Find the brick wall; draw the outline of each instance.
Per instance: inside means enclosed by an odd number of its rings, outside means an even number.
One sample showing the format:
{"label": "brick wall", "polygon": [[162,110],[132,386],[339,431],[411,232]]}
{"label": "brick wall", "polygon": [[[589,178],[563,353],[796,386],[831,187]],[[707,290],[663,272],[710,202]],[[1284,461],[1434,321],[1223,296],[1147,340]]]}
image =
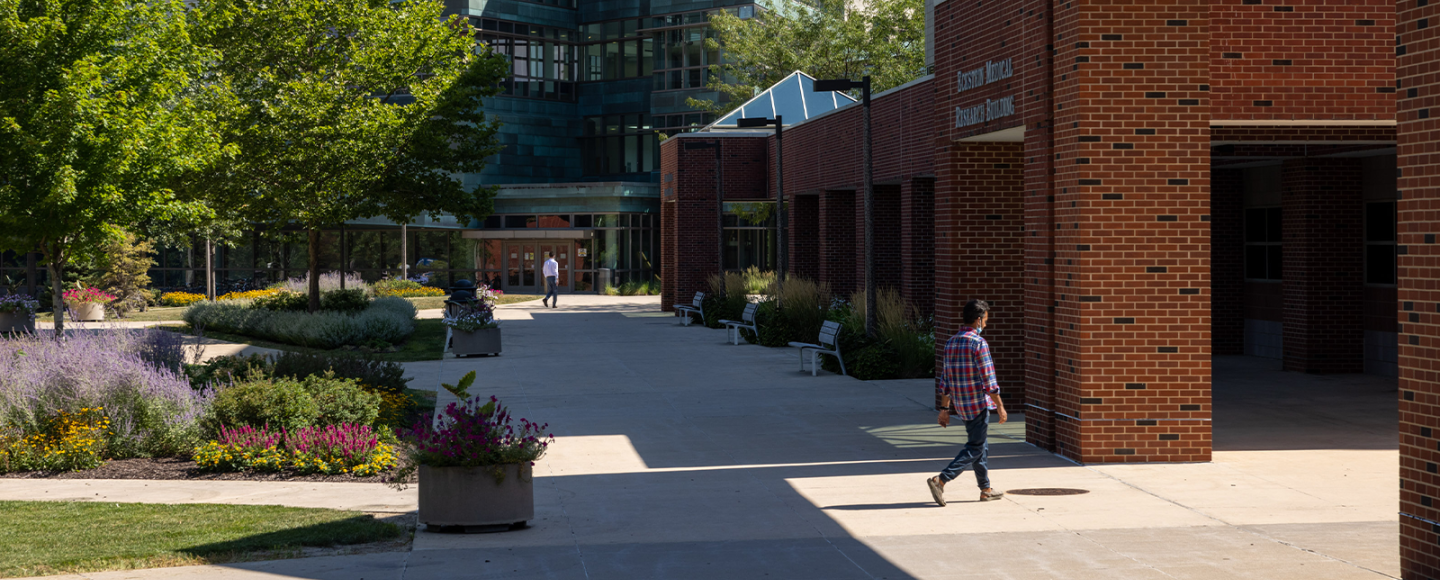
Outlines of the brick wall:
{"label": "brick wall", "polygon": [[817,280],[828,283],[832,292],[837,296],[846,297],[856,289],[857,279],[856,257],[863,247],[856,244],[856,232],[860,225],[856,220],[857,191],[824,191],[819,196],[818,209],[819,241],[818,245],[819,269]]}
{"label": "brick wall", "polygon": [[1056,171],[1048,194],[1053,196],[1053,343],[1054,440],[1057,451],[1082,462],[1161,461],[1206,461],[1210,455],[1209,86],[1208,1],[1190,0],[1096,2],[1055,4],[1054,130],[1052,146]]}
{"label": "brick wall", "polygon": [[1284,369],[1293,371],[1319,373],[1346,373],[1363,372],[1363,215],[1360,161],[1352,158],[1302,159],[1284,161],[1282,174],[1284,341]]}
{"label": "brick wall", "polygon": [[918,178],[903,181],[901,187],[901,284],[902,295],[925,316],[933,316],[935,298],[934,275],[935,224],[934,215],[935,203],[933,178]]}
{"label": "brick wall", "polygon": [[[901,186],[897,185],[874,185],[874,229],[875,271],[878,289],[888,287],[899,289],[902,285],[901,242]],[[863,290],[865,286],[864,223],[863,193],[857,189],[855,207],[855,253],[856,290]]]}
{"label": "brick wall", "polygon": [[1440,233],[1440,190],[1433,185],[1440,176],[1440,158],[1435,136],[1440,129],[1440,115],[1433,114],[1440,92],[1434,46],[1440,39],[1440,26],[1420,26],[1433,23],[1440,17],[1440,4],[1406,0],[1398,3],[1397,35],[1398,153],[1400,200],[1397,204],[1399,254],[1397,296],[1401,306],[1397,326],[1399,341],[1400,504],[1401,568],[1404,579],[1440,578],[1440,539],[1434,526],[1440,521],[1440,478],[1431,467],[1440,463],[1440,449],[1440,354],[1440,249],[1434,244]]}
{"label": "brick wall", "polygon": [[1211,113],[1213,119],[1280,119],[1311,118],[1390,119],[1394,116],[1395,0],[1287,0],[1282,3],[1221,0],[1210,4],[1210,57]]}
{"label": "brick wall", "polygon": [[945,341],[961,329],[963,307],[970,299],[983,299],[991,305],[991,318],[983,335],[989,344],[1006,407],[1019,411],[1025,404],[1024,290],[1024,231],[1024,146],[1019,143],[968,143],[955,145],[948,153],[946,177],[935,198],[936,250],[936,365],[943,363]]}
{"label": "brick wall", "polygon": [[1244,253],[1243,174],[1242,170],[1214,168],[1211,173],[1211,289],[1212,301],[1211,316],[1212,326],[1211,331],[1212,351],[1213,355],[1238,355],[1244,352],[1245,313]]}
{"label": "brick wall", "polygon": [[[850,106],[786,129],[784,133],[784,154],[785,188],[788,193],[812,193],[824,190],[859,189],[863,183],[861,106]],[[932,176],[934,172],[934,152],[930,145],[938,127],[935,120],[934,82],[927,80],[872,98],[873,182],[878,183],[895,183],[913,176]]]}
{"label": "brick wall", "polygon": [[789,249],[788,274],[818,281],[820,273],[820,232],[819,211],[820,195],[804,195],[802,196],[787,196],[787,217],[789,221],[789,228],[787,232],[787,242]]}
{"label": "brick wall", "polygon": [[717,166],[715,148],[687,148],[687,144],[719,144],[722,169],[721,176],[725,200],[757,200],[770,198],[769,179],[768,141],[763,134],[718,136],[701,134],[687,134],[666,140],[661,146],[662,197],[661,232],[662,309],[672,310],[674,304],[688,304],[696,291],[709,291],[708,277],[719,271],[718,250]]}

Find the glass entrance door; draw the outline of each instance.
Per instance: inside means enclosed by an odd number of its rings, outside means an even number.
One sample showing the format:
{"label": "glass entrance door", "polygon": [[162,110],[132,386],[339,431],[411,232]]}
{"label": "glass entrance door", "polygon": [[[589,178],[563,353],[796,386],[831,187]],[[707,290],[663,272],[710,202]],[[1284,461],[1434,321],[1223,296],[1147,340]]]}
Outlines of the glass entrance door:
{"label": "glass entrance door", "polygon": [[[560,291],[570,291],[572,287],[570,259],[574,243],[568,242],[550,243],[540,243],[538,258],[539,262],[538,270],[543,274],[544,255],[548,254],[555,257],[558,267],[557,285]],[[544,291],[544,281],[542,278],[540,285],[542,292]]]}
{"label": "glass entrance door", "polygon": [[544,280],[537,281],[537,243],[507,243],[503,252],[505,265],[504,291],[508,293],[527,294],[538,294]]}

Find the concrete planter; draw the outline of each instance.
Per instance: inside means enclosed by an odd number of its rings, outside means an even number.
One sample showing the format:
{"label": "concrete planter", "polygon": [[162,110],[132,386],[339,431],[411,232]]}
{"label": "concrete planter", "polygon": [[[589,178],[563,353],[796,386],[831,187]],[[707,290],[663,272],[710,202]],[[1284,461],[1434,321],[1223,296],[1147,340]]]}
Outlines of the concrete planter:
{"label": "concrete planter", "polygon": [[104,303],[82,303],[76,304],[71,307],[77,320],[82,321],[103,321],[105,314]]}
{"label": "concrete planter", "polygon": [[35,329],[34,322],[29,312],[16,312],[12,313],[0,313],[0,333],[15,332],[34,333]]}
{"label": "concrete planter", "polygon": [[519,527],[534,517],[533,472],[529,463],[500,465],[503,476],[498,484],[492,467],[435,467],[420,465],[419,470],[419,522],[435,528],[466,528],[492,526]]}
{"label": "concrete planter", "polygon": [[452,331],[451,352],[457,356],[465,356],[485,354],[496,355],[500,354],[502,350],[501,341],[501,328],[491,328],[468,332],[457,330]]}

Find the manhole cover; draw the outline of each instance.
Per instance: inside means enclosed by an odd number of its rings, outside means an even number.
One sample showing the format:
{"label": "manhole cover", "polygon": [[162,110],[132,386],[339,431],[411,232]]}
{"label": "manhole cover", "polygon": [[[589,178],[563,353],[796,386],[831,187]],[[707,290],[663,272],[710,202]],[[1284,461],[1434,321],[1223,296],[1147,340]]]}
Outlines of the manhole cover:
{"label": "manhole cover", "polygon": [[1048,496],[1076,495],[1089,493],[1089,490],[1068,488],[1035,488],[1031,489],[1022,489],[1008,490],[1007,493],[1017,495]]}

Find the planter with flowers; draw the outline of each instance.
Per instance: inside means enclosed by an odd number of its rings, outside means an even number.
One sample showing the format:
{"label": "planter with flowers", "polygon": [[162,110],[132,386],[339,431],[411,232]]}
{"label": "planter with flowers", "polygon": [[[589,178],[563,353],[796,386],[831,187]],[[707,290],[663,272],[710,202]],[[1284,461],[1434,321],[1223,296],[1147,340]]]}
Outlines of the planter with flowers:
{"label": "planter with flowers", "polygon": [[502,352],[501,333],[498,322],[494,320],[494,307],[489,301],[482,300],[456,306],[442,319],[442,323],[450,329],[450,351],[457,357],[485,354],[498,355]]}
{"label": "planter with flowers", "polygon": [[0,333],[19,332],[33,333],[35,329],[34,322],[36,313],[39,307],[39,303],[28,295],[18,294],[10,294],[0,298]]}
{"label": "planter with flowers", "polygon": [[64,302],[77,321],[104,321],[105,306],[115,300],[115,296],[109,294],[94,288],[83,288],[74,290],[68,290],[63,293]]}
{"label": "planter with flowers", "polygon": [[438,416],[422,419],[410,428],[397,430],[397,436],[411,447],[395,477],[402,482],[418,470],[419,500],[419,521],[432,530],[493,531],[521,528],[534,517],[533,466],[554,439],[543,431],[547,426],[519,418],[519,426],[496,398],[470,397],[466,390],[476,377],[472,370],[460,381],[459,386],[444,385],[461,400],[450,403]]}

